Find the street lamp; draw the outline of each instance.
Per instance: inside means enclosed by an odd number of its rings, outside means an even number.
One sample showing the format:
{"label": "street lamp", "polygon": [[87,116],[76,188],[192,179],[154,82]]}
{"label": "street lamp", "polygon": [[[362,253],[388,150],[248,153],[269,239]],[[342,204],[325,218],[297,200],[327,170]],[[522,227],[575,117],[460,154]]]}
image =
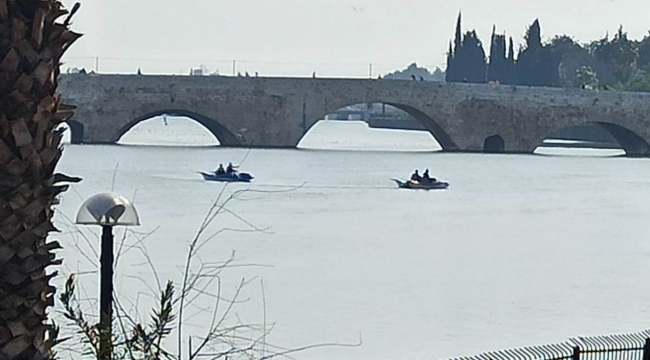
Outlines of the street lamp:
{"label": "street lamp", "polygon": [[114,239],[112,230],[113,226],[136,226],[140,225],[137,211],[131,202],[123,196],[110,193],[103,193],[92,196],[83,203],[76,216],[76,224],[85,225],[98,225],[102,227],[100,262],[100,345],[98,356],[98,360],[108,360],[112,358],[111,344],[112,330],[111,326],[112,314],[113,270],[114,255],[113,250]]}

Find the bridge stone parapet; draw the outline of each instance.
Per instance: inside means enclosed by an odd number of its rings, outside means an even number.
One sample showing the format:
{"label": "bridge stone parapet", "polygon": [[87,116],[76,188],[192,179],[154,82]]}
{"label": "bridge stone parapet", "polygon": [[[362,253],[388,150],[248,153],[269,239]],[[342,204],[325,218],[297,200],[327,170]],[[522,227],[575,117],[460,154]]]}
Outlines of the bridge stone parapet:
{"label": "bridge stone parapet", "polygon": [[492,144],[488,150],[516,153],[531,153],[546,138],[556,135],[564,128],[591,123],[600,124],[613,135],[630,156],[650,156],[650,94],[638,93],[498,85],[387,80],[296,78],[257,78],[210,76],[159,76],[70,74],[60,76],[60,89],[67,103],[76,104],[78,108],[72,121],[78,129],[83,129],[81,140],[85,143],[114,143],[132,127],[141,121],[162,114],[187,116],[199,122],[215,135],[223,146],[266,147],[295,147],[310,128],[327,114],[349,105],[368,103],[385,103],[404,110],[423,124],[439,142],[445,151],[483,151],[487,143]]}

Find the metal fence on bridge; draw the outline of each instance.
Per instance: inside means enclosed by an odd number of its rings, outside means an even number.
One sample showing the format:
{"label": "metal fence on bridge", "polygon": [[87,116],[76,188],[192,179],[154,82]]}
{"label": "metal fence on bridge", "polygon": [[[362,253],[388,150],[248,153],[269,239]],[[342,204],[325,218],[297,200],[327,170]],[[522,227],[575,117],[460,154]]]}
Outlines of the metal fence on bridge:
{"label": "metal fence on bridge", "polygon": [[650,360],[650,330],[646,330],[639,333],[572,338],[567,341],[553,344],[532,346],[513,349],[486,352],[477,355],[453,358],[448,360]]}

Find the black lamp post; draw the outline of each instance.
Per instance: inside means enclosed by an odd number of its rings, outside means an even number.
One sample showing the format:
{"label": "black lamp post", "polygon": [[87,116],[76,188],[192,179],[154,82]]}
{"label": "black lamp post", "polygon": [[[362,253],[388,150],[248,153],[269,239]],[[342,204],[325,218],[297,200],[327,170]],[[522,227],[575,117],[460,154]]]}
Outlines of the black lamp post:
{"label": "black lamp post", "polygon": [[100,347],[98,355],[98,360],[110,360],[112,356],[112,329],[113,277],[114,247],[113,226],[139,226],[139,219],[136,209],[129,200],[119,195],[108,193],[102,193],[94,196],[85,201],[77,213],[76,223],[83,225],[98,225],[102,227],[100,262],[100,320],[99,324],[100,340]]}

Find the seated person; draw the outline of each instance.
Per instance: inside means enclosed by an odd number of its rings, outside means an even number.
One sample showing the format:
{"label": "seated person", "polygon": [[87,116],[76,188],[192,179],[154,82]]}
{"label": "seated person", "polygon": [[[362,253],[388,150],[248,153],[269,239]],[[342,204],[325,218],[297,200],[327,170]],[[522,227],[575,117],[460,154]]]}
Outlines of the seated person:
{"label": "seated person", "polygon": [[418,172],[417,168],[414,173],[413,173],[411,177],[411,181],[415,181],[419,182],[422,179]]}
{"label": "seated person", "polygon": [[235,172],[235,167],[231,164],[233,163],[229,163],[227,168],[226,171],[229,174],[231,174]]}
{"label": "seated person", "polygon": [[218,169],[214,172],[218,175],[222,175],[226,173],[226,172],[223,167],[223,164],[219,164],[219,165]]}
{"label": "seated person", "polygon": [[430,170],[426,169],[422,176],[422,181],[426,183],[430,183],[432,179],[431,179],[429,175],[429,171]]}

